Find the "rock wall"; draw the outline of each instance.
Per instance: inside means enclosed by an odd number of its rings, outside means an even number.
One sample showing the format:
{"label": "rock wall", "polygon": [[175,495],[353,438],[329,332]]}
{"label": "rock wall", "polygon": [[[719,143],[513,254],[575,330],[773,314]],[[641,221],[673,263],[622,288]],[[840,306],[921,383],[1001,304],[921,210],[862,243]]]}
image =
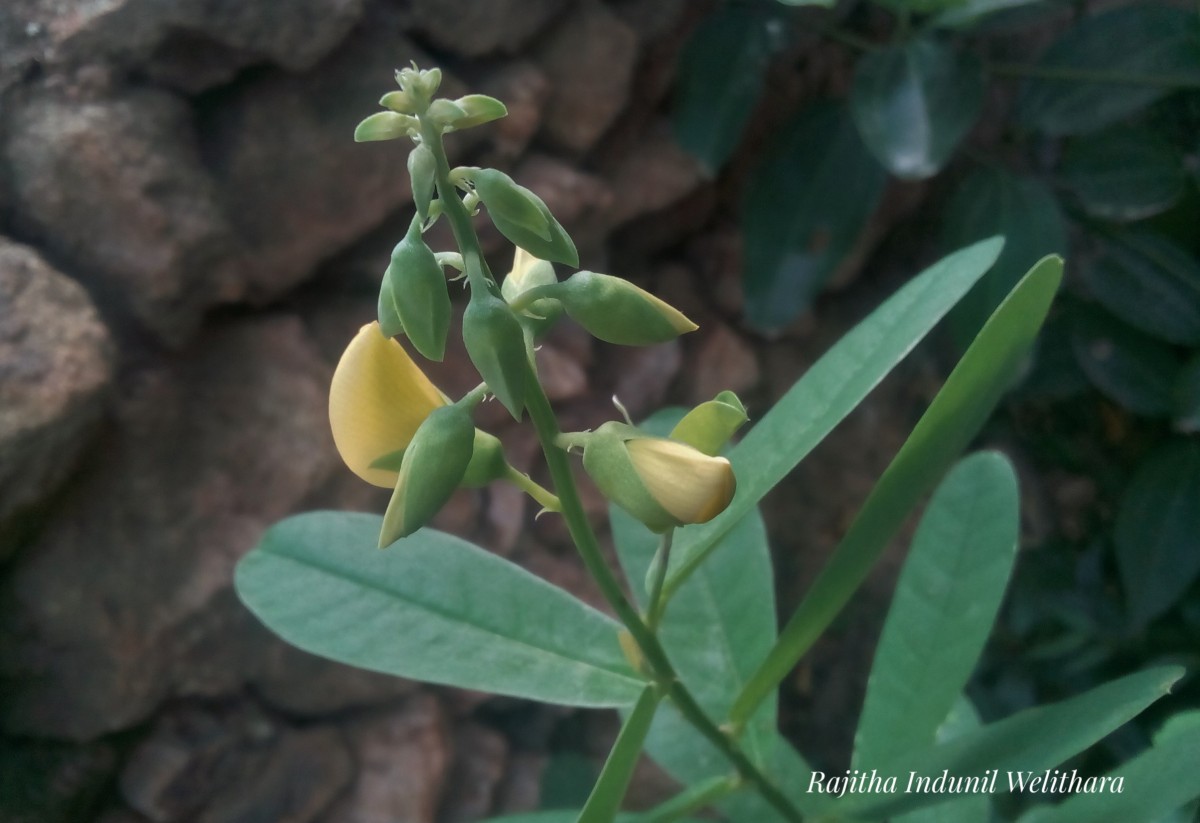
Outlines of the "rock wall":
{"label": "rock wall", "polygon": [[[506,100],[510,118],[451,144],[458,160],[497,165],[540,194],[576,238],[588,268],[619,271],[680,305],[703,325],[694,339],[630,353],[597,346],[569,326],[557,330],[538,354],[551,396],[581,428],[611,416],[606,399],[617,392],[637,415],[670,400],[697,402],[730,387],[763,407],[831,337],[803,324],[770,348],[738,329],[738,258],[729,182],[708,181],[673,141],[665,118],[675,57],[702,7],[679,0],[296,0],[286,3],[240,0],[13,0],[0,9],[0,728],[0,818],[15,821],[276,821],[346,823],[464,821],[535,806],[548,753],[568,745],[602,757],[613,722],[346,670],[291,649],[259,626],[231,593],[231,568],[269,523],[291,512],[319,506],[382,510],[387,497],[360,483],[336,460],[324,410],[331,367],[356,328],[373,317],[377,282],[411,212],[403,152],[392,144],[353,144],[354,123],[373,110],[399,64],[441,65],[451,94],[470,88]],[[497,488],[456,497],[438,525],[471,537],[594,602],[598,601],[553,519],[539,520],[512,489]],[[824,487],[822,467],[872,477],[890,452],[854,451],[865,428],[878,440],[879,416],[866,408],[840,451],[815,455],[810,485]],[[819,511],[807,502],[789,510],[811,526],[781,544],[788,554],[827,547],[850,503],[840,497]],[[483,422],[504,436],[515,461],[532,467],[536,444],[498,415]],[[459,346],[433,375],[450,392],[476,382]],[[643,804],[664,796],[670,782],[647,766],[633,790]],[[878,404],[919,402],[928,393],[909,382]],[[484,233],[497,270],[508,269],[499,235]],[[853,305],[833,311],[835,329],[861,313]],[[604,503],[592,493],[588,503],[600,522]],[[812,562],[788,566],[805,579]]]}

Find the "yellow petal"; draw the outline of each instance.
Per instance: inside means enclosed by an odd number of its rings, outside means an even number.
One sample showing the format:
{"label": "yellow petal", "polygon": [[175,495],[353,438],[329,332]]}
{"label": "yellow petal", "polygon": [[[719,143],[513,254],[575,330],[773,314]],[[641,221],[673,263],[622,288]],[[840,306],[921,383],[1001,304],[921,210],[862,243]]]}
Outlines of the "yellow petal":
{"label": "yellow petal", "polygon": [[722,457],[710,457],[687,445],[666,439],[636,438],[625,443],[635,470],[651,495],[669,514],[684,524],[707,522],[726,508],[734,495],[736,483],[729,461]]}
{"label": "yellow petal", "polygon": [[445,399],[396,341],[384,336],[376,321],[362,327],[343,354],[335,371],[330,390],[329,413],[334,442],[344,462],[359,477],[376,486],[391,488],[396,484],[397,472],[370,468],[371,464],[380,457],[407,447],[418,427],[433,409],[446,404]]}

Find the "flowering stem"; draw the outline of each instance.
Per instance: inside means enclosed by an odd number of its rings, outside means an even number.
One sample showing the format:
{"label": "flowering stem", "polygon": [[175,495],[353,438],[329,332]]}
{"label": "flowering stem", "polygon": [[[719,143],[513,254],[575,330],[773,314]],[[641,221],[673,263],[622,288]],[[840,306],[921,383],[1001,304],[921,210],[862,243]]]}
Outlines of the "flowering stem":
{"label": "flowering stem", "polygon": [[656,632],[661,620],[665,605],[662,595],[673,537],[674,530],[670,529],[661,536],[659,545],[651,564],[649,582],[649,598],[646,611],[647,616],[646,621],[650,630]]}
{"label": "flowering stem", "polygon": [[[637,642],[652,670],[655,681],[687,720],[726,757],[739,773],[787,820],[801,823],[802,817],[794,806],[743,752],[738,743],[721,730],[707,715],[678,677],[655,633],[646,624],[626,597],[617,579],[606,563],[581,501],[567,453],[558,443],[561,435],[556,416],[529,360],[525,404],[540,440],[568,530],[586,567],[619,620]],[[440,134],[434,126],[422,119],[422,138],[435,158],[438,197],[463,256],[471,288],[498,291],[485,262],[469,213],[456,193]]]}
{"label": "flowering stem", "polygon": [[506,479],[511,482],[535,500],[545,510],[553,512],[562,512],[561,502],[557,496],[534,481],[527,475],[506,463]]}

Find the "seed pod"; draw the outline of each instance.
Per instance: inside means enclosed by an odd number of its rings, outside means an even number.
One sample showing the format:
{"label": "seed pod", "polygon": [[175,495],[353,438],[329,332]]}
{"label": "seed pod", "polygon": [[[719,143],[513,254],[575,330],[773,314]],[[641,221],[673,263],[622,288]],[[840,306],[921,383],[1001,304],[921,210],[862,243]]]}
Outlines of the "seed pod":
{"label": "seed pod", "polygon": [[422,223],[428,220],[429,214],[429,207],[434,195],[435,187],[436,161],[432,152],[426,144],[420,143],[409,153],[407,165],[416,208]]}
{"label": "seed pod", "polygon": [[460,484],[471,460],[476,431],[469,412],[460,406],[450,405],[435,409],[419,427],[404,455],[394,492],[384,516],[379,545],[384,547],[424,526],[442,507]]}
{"label": "seed pod", "polygon": [[560,284],[554,295],[562,304],[568,314],[594,336],[606,342],[625,345],[649,345],[666,342],[697,328],[696,324],[670,305],[646,291],[620,278],[581,270]]}
{"label": "seed pod", "polygon": [[522,329],[516,316],[505,301],[483,289],[473,289],[470,301],[463,317],[463,336],[469,357],[489,389],[516,419],[520,419],[525,403],[526,377],[530,372]]}
{"label": "seed pod", "polygon": [[494,225],[507,239],[540,259],[565,263],[573,266],[578,265],[578,254],[573,242],[542,200],[530,190],[515,183],[508,175],[493,169],[470,168],[465,171],[478,196],[487,208]]}
{"label": "seed pod", "polygon": [[419,215],[414,218],[404,239],[395,246],[381,289],[381,302],[392,301],[404,331],[418,351],[428,359],[439,361],[443,359],[451,311],[451,307],[446,280],[433,252],[426,246],[421,235],[421,224]]}

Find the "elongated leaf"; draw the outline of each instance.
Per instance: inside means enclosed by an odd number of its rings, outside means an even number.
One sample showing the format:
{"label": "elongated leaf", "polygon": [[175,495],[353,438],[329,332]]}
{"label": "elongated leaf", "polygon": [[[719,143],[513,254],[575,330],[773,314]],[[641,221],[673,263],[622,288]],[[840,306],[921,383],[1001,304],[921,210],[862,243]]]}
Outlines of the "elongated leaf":
{"label": "elongated leaf", "polygon": [[[548,810],[512,815],[506,815],[502,817],[488,819],[485,823],[575,823],[580,813],[576,811],[562,810]],[[616,816],[615,823],[641,823],[640,815],[629,813]]]}
{"label": "elongated leaf", "polygon": [[748,184],[744,214],[745,243],[744,260],[745,311],[748,321],[758,329],[770,332],[784,327],[812,302],[847,254],[878,203],[887,176],[865,149],[849,114],[841,104],[825,103],[806,108],[786,129]]}
{"label": "elongated leaf", "polygon": [[271,629],[299,648],[351,665],[420,680],[568,705],[596,707],[624,706],[635,702],[644,685],[626,664],[617,642],[618,624],[593,609],[511,563],[453,536],[423,529],[392,551],[375,549],[382,518],[373,515],[319,511],[290,518],[270,528],[259,545],[238,564],[235,580],[240,599]]}
{"label": "elongated leaf", "polygon": [[1113,534],[1119,568],[1131,616],[1136,624],[1143,625],[1173,606],[1200,573],[1200,442],[1193,438],[1173,438],[1162,445],[1142,462],[1122,497]]}
{"label": "elongated leaf", "polygon": [[1005,12],[1045,3],[1047,0],[965,0],[936,14],[929,22],[934,27],[952,29],[973,27],[985,18]]}
{"label": "elongated leaf", "polygon": [[647,686],[632,710],[625,719],[623,726],[586,804],[576,823],[613,823],[622,803],[648,731],[661,697],[655,687]]}
{"label": "elongated leaf", "polygon": [[1170,144],[1145,127],[1123,126],[1070,143],[1064,157],[1062,171],[1065,182],[1074,192],[1088,212],[1099,217],[1121,221],[1139,220],[1163,211],[1182,195],[1186,180],[1182,155]]}
{"label": "elongated leaf", "polygon": [[[998,771],[997,791],[1009,791],[1006,772],[1038,773],[1056,766],[1120,727],[1168,692],[1171,685],[1183,675],[1182,667],[1164,666],[1133,674],[1095,688],[1082,695],[1053,704],[1032,708],[939,745],[910,754],[880,770],[886,774],[907,775],[911,771],[922,777],[937,778],[945,769],[953,776],[980,776],[993,769]],[[844,802],[832,804],[839,815],[849,818],[885,817],[955,796],[943,794],[898,794],[852,795]]]}
{"label": "elongated leaf", "polygon": [[1086,281],[1096,299],[1115,315],[1146,334],[1171,343],[1193,346],[1200,345],[1200,262],[1188,252],[1160,235],[1142,231],[1117,236],[1103,246],[1104,256],[1084,269]]}
{"label": "elongated leaf", "polygon": [[[949,801],[910,812],[895,819],[894,823],[991,823],[991,802],[985,794],[964,795]],[[958,699],[950,713],[937,730],[936,743],[941,744],[980,729],[981,723],[975,708],[964,695]]]}
{"label": "elongated leaf", "polygon": [[869,53],[858,62],[850,98],[851,110],[864,143],[883,166],[901,179],[923,179],[936,174],[948,161],[979,115],[983,103],[984,78],[982,65],[974,55],[956,51],[947,45],[928,38],[918,38],[904,44]]}
{"label": "elongated leaf", "polygon": [[778,46],[783,26],[777,11],[768,6],[727,4],[722,6],[703,21],[690,38],[680,58],[679,79],[673,120],[676,137],[681,146],[698,159],[710,174],[720,169],[735,148],[762,90],[762,83],[771,54]]}
{"label": "elongated leaf", "polygon": [[1196,354],[1186,363],[1177,376],[1173,392],[1173,401],[1174,427],[1183,434],[1200,432],[1200,354]]}
{"label": "elongated leaf", "polygon": [[1180,366],[1179,359],[1169,346],[1140,333],[1098,310],[1078,312],[1074,321],[1071,340],[1073,349],[1082,370],[1101,392],[1130,411],[1144,416],[1168,416],[1173,409],[1173,388]]}
{"label": "elongated leaf", "polygon": [[942,241],[944,249],[954,249],[989,236],[1002,235],[1006,237],[1005,249],[993,268],[951,314],[951,330],[960,349],[965,349],[990,315],[1030,267],[1047,254],[1066,254],[1068,242],[1065,221],[1053,193],[1039,180],[1015,176],[1001,168],[980,168],[965,179],[948,202],[944,214]]}
{"label": "elongated leaf", "polygon": [[1017,114],[1020,122],[1051,135],[1082,134],[1102,129],[1142,109],[1178,87],[1200,87],[1200,24],[1194,10],[1148,3],[1139,3],[1090,17],[1068,30],[1044,55],[1038,66],[1047,76],[1029,78],[1018,100]]}
{"label": "elongated leaf", "polygon": [[933,743],[938,729],[954,706],[977,661],[993,625],[1015,560],[1019,523],[1017,481],[1010,463],[999,453],[987,452],[965,458],[948,474],[935,493],[919,525],[901,575],[876,652],[855,742],[853,767],[866,770]]}
{"label": "elongated leaf", "polygon": [[781,633],[777,643],[736,702],[730,717],[735,721],[748,716],[763,698],[772,692],[850,598],[917,502],[932,488],[982,426],[1003,394],[1011,387],[1043,321],[1061,280],[1062,259],[1050,256],[1034,266],[994,314],[962,358],[868,498],[834,554]]}
{"label": "elongated leaf", "polygon": [[723,798],[734,789],[737,775],[711,778],[688,787],[673,797],[652,809],[646,813],[644,823],[674,823],[684,814],[705,809],[716,801]]}
{"label": "elongated leaf", "polygon": [[685,529],[677,538],[671,561],[668,589],[673,591],[692,573],[725,535],[818,444],[871,391],[995,262],[1004,243],[995,237],[953,253],[914,278],[830,349],[753,427],[729,455],[739,486],[734,498],[727,510],[708,524]]}

